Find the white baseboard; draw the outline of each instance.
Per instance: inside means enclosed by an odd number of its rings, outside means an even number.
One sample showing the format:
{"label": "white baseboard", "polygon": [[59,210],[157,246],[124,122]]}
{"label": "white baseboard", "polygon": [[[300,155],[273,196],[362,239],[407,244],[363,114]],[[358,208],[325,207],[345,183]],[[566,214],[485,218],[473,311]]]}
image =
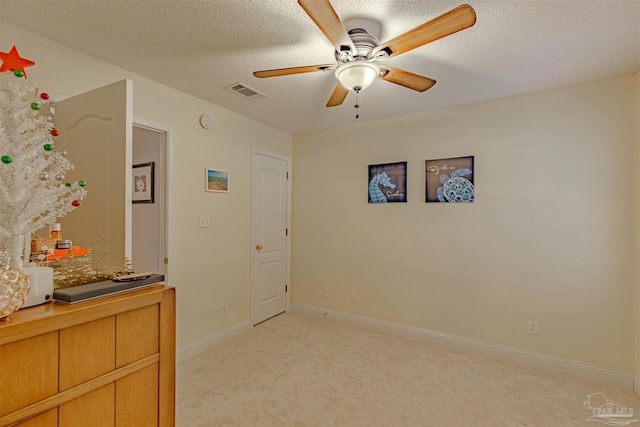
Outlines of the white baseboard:
{"label": "white baseboard", "polygon": [[638,393],[640,389],[640,377],[632,372],[602,366],[585,362],[538,353],[483,341],[401,324],[358,315],[295,303],[290,306],[292,311],[299,312],[352,324],[367,328],[408,338],[431,342],[450,348],[485,354],[504,359],[520,362],[553,371],[566,373],[594,380],[612,384],[629,389],[634,389]]}
{"label": "white baseboard", "polygon": [[252,326],[250,320],[248,319],[240,323],[236,324],[207,337],[183,347],[177,350],[176,357],[177,362],[187,359],[214,346],[251,330]]}

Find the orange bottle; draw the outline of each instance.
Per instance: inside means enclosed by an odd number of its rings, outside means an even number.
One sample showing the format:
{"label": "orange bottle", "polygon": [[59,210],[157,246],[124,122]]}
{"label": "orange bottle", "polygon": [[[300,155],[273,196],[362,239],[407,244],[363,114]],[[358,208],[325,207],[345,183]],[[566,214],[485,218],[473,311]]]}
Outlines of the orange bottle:
{"label": "orange bottle", "polygon": [[60,223],[51,223],[53,224],[49,224],[49,228],[50,238],[56,240],[61,240],[62,238],[61,226]]}

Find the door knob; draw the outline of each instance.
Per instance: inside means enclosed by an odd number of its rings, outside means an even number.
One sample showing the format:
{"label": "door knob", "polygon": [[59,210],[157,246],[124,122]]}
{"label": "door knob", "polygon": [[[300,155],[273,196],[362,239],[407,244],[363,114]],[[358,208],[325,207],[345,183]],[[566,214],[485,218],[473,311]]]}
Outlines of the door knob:
{"label": "door knob", "polygon": [[260,251],[264,248],[263,247],[261,244],[257,244],[256,246],[256,250],[259,251]]}

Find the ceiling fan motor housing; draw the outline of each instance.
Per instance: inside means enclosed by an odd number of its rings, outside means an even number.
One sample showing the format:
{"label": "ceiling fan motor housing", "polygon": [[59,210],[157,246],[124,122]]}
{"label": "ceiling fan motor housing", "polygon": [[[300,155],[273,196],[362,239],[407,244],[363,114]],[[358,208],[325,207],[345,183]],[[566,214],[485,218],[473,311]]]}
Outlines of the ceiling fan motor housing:
{"label": "ceiling fan motor housing", "polygon": [[336,50],[335,53],[335,57],[339,64],[353,61],[359,58],[369,60],[373,59],[371,54],[374,48],[378,46],[379,40],[375,37],[369,34],[364,29],[356,28],[349,31],[348,33],[356,48],[357,52],[352,52],[348,49],[340,51]]}
{"label": "ceiling fan motor housing", "polygon": [[370,86],[381,73],[381,69],[375,62],[376,58],[372,58],[372,51],[379,43],[377,38],[369,34],[364,29],[356,28],[349,31],[348,33],[356,48],[355,56],[350,50],[335,51],[335,57],[339,64],[335,72],[336,76],[343,86],[349,90],[358,92]]}

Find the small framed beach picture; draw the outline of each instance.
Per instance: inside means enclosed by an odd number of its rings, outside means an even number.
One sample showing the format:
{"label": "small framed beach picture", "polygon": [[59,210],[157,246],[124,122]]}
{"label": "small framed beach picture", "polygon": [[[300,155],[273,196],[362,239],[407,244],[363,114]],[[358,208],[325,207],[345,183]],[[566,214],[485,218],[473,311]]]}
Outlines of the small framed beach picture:
{"label": "small framed beach picture", "polygon": [[205,190],[208,192],[215,192],[228,193],[229,189],[228,185],[229,177],[229,172],[215,169],[206,168],[205,175]]}
{"label": "small framed beach picture", "polygon": [[132,203],[154,203],[154,162],[139,164],[132,166],[132,183],[133,187],[132,192]]}

